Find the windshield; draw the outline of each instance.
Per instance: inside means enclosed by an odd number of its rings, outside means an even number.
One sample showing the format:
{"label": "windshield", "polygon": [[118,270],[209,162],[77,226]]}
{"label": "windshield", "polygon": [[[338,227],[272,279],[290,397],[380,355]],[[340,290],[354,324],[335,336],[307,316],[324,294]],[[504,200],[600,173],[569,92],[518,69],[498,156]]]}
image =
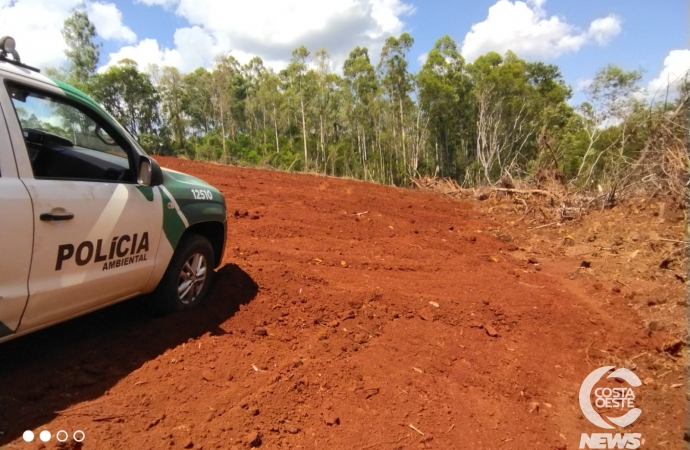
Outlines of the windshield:
{"label": "windshield", "polygon": [[110,154],[126,158],[127,154],[110,135],[91,118],[75,107],[52,98],[44,96],[39,93],[30,91],[17,87],[9,87],[9,92],[19,120],[24,131],[35,130],[53,134],[65,139],[75,146]]}

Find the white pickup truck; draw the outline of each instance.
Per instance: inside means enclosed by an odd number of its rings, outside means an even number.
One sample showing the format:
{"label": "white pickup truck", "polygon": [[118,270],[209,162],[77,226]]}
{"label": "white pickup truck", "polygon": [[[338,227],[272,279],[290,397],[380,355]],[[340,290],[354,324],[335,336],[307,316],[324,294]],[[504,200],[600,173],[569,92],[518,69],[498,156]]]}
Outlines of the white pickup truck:
{"label": "white pickup truck", "polygon": [[21,62],[12,37],[0,38],[0,342],[19,336],[141,294],[155,292],[150,297],[161,310],[185,309],[201,302],[208,292],[214,270],[222,260],[226,236],[226,210],[224,198],[219,191],[201,180],[185,174],[161,168],[105,110],[84,93],[59,81],[48,78]]}

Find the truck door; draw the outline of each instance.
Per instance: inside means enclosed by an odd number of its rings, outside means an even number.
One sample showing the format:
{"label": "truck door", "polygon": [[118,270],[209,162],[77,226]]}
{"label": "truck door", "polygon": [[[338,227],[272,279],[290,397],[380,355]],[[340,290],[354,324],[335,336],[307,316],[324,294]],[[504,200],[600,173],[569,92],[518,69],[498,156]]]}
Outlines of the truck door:
{"label": "truck door", "polygon": [[0,107],[0,339],[16,331],[25,308],[28,296],[28,281],[31,262],[33,239],[33,214],[29,194],[17,175],[17,169],[2,110]]}
{"label": "truck door", "polygon": [[8,95],[4,98],[17,118],[7,123],[19,166],[18,172],[33,202],[33,219],[35,226],[33,245],[33,262],[29,278],[29,299],[19,331],[45,326],[141,293],[152,272],[162,229],[162,201],[158,189],[137,185],[131,148],[128,141],[106,117],[88,106],[59,94],[53,90],[38,89],[20,84],[6,83]]}

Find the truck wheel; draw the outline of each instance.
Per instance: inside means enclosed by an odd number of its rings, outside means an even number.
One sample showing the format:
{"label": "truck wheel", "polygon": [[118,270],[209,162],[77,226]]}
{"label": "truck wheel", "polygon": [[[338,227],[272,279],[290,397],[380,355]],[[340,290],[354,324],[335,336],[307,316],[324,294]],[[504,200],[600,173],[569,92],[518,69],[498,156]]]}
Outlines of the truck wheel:
{"label": "truck wheel", "polygon": [[202,236],[193,234],[182,240],[175,251],[164,276],[159,285],[157,295],[161,308],[165,312],[172,312],[190,308],[202,302],[209,291],[214,273],[213,269],[214,251],[208,239]]}

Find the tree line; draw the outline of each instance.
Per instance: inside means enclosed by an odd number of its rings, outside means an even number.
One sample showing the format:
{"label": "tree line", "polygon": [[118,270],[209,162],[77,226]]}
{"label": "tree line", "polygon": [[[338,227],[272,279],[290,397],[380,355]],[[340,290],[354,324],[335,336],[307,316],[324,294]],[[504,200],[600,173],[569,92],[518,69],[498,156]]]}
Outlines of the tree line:
{"label": "tree line", "polygon": [[173,67],[138,67],[134,61],[125,59],[101,73],[96,71],[100,52],[93,26],[84,12],[76,11],[65,22],[63,32],[67,45],[68,67],[48,71],[83,90],[103,105],[150,153],[225,163],[271,167],[284,170],[307,171],[404,186],[412,176],[449,176],[466,186],[495,183],[500,180],[524,179],[548,171],[564,182],[587,186],[618,178],[638,159],[652,133],[651,117],[677,108],[685,95],[653,103],[640,93],[641,73],[610,65],[601,69],[585,89],[586,101],[576,107],[569,104],[573,93],[555,64],[525,61],[509,50],[504,56],[491,51],[468,64],[452,38],[444,35],[434,45],[417,74],[409,71],[409,53],[414,41],[409,33],[387,38],[375,66],[367,47],[355,47],[338,71],[326,49],[311,52],[303,46],[295,49],[285,70],[273,71],[258,56],[241,65],[232,55],[218,56],[210,69],[200,68],[185,75]]}

